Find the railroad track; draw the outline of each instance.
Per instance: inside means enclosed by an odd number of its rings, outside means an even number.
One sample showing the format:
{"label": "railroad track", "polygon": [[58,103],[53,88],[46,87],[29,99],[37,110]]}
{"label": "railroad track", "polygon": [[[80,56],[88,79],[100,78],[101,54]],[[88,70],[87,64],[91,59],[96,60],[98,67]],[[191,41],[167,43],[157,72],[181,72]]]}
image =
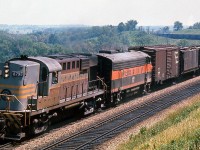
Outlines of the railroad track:
{"label": "railroad track", "polygon": [[158,96],[148,101],[133,108],[131,108],[113,116],[104,120],[102,122],[91,125],[91,126],[84,129],[75,133],[47,146],[42,148],[43,150],[50,149],[66,149],[70,150],[71,149],[75,150],[84,149],[91,149],[112,138],[122,132],[144,120],[154,115],[164,109],[180,101],[200,92],[200,83],[195,83],[195,84],[184,87],[168,93],[161,96]]}
{"label": "railroad track", "polygon": [[0,145],[0,150],[9,150],[13,147],[12,142],[10,142]]}

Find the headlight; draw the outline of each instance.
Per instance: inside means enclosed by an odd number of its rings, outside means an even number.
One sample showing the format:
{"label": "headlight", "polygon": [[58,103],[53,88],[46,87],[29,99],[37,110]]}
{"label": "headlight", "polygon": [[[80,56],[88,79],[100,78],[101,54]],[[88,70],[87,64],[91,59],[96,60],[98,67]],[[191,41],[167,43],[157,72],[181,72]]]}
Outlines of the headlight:
{"label": "headlight", "polygon": [[9,63],[7,61],[4,66],[4,77],[7,78],[9,77]]}

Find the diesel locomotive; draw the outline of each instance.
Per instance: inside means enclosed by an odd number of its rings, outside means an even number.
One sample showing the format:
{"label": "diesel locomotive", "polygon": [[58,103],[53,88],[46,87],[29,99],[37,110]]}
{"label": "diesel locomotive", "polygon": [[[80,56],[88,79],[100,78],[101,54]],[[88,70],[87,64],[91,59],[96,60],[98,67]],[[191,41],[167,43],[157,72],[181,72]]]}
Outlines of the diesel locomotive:
{"label": "diesel locomotive", "polygon": [[147,47],[131,47],[126,51],[120,52],[115,50],[105,51],[101,51],[97,54],[77,54],[55,55],[40,57],[32,57],[22,56],[19,58],[14,58],[0,64],[0,139],[6,139],[19,140],[30,134],[36,134],[44,132],[48,127],[51,121],[55,118],[62,117],[63,113],[60,112],[74,108],[78,111],[88,114],[99,108],[112,105],[115,105],[125,97],[139,92],[146,93],[150,89],[151,85],[157,84],[161,84],[166,81],[173,78],[177,78],[189,72],[198,72],[200,65],[200,58],[199,47],[181,48],[174,46],[149,46]]}
{"label": "diesel locomotive", "polygon": [[[90,60],[88,57],[76,55],[59,55],[61,56],[38,57],[31,57],[23,56],[20,58],[15,58],[1,64],[0,91],[1,89],[0,112],[0,134],[1,138],[8,139],[19,140],[24,137],[29,133],[36,134],[40,133],[46,130],[52,118],[58,116],[60,110],[62,110],[77,106],[77,107],[86,109],[85,113],[91,112],[94,108],[93,106],[95,101],[101,101],[104,95],[104,84],[102,79],[93,80],[89,79],[90,67],[92,68],[92,63],[90,66]],[[103,88],[98,88],[98,85]]]}

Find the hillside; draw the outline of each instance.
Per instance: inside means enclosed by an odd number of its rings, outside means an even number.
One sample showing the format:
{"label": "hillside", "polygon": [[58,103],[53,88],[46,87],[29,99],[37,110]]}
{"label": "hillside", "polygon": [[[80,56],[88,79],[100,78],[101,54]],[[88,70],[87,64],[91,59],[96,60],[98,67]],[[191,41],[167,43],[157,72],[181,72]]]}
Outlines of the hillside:
{"label": "hillside", "polygon": [[173,34],[200,34],[200,29],[183,29],[185,30],[174,31]]}
{"label": "hillside", "polygon": [[200,45],[200,41],[190,40],[177,40],[161,37],[155,35],[149,34],[143,31],[136,30],[119,32],[115,26],[103,26],[101,27],[97,26],[92,27],[67,28],[58,28],[54,29],[50,28],[46,29],[42,32],[39,31],[34,33],[28,34],[10,34],[0,30],[0,56],[1,62],[5,61],[11,58],[22,55],[36,56],[38,55],[61,54],[69,53],[74,52],[95,53],[102,49],[106,50],[111,49],[126,49],[130,46],[156,45],[169,44],[183,46]]}

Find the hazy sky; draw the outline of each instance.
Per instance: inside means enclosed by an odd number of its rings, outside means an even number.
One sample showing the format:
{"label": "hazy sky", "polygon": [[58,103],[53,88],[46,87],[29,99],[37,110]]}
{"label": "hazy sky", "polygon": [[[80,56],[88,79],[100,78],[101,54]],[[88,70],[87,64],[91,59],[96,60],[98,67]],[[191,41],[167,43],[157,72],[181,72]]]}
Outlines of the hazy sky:
{"label": "hazy sky", "polygon": [[0,0],[0,24],[35,24],[39,25],[44,24],[48,25],[59,24],[74,24],[97,25],[116,25],[120,22],[125,22],[128,20],[134,19],[138,21],[140,25],[171,25],[177,20],[181,21],[185,25],[191,25],[196,22],[200,22],[200,0]]}

